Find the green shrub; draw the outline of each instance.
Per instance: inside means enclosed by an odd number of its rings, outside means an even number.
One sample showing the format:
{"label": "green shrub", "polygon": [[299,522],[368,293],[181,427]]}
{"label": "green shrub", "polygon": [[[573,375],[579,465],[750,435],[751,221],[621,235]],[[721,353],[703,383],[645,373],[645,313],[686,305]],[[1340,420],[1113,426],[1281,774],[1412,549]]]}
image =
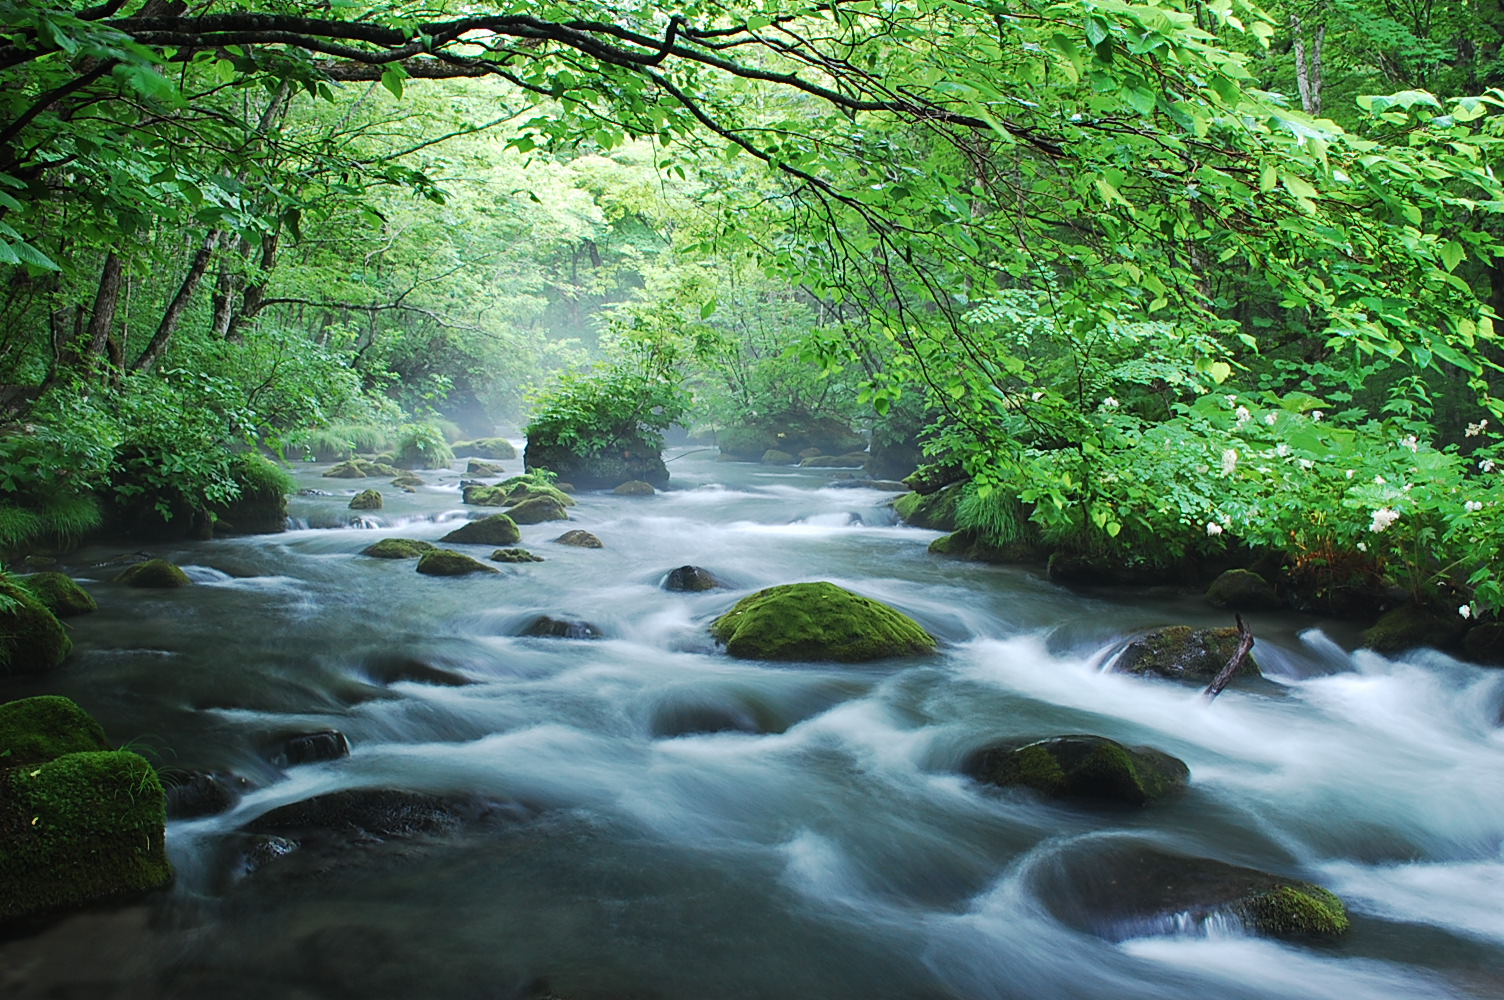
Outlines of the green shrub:
{"label": "green shrub", "polygon": [[421,424],[413,423],[400,428],[395,465],[404,468],[437,469],[447,467],[455,458],[440,427],[430,423]]}

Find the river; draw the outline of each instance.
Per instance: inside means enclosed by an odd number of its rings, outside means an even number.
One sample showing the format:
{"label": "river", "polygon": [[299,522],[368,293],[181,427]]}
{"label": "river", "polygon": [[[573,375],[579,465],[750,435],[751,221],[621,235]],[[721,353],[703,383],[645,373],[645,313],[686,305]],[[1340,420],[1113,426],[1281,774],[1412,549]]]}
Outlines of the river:
{"label": "river", "polygon": [[[1226,613],[1174,592],[1079,595],[1029,569],[952,562],[926,553],[935,533],[898,525],[880,491],[828,488],[831,472],[722,463],[684,448],[670,453],[674,488],[647,499],[582,492],[570,523],[523,527],[523,544],[547,559],[485,576],[434,579],[359,551],[385,535],[434,540],[477,511],[460,505],[457,471],[423,473],[428,485],[409,495],[376,480],[387,507],[361,516],[346,507],[358,485],[298,469],[300,484],[337,495],[293,497],[295,531],[153,549],[187,568],[196,585],[177,591],[129,590],[98,565],[121,550],[91,546],[65,561],[102,610],[70,621],[77,651],[57,673],[0,685],[0,698],[66,693],[161,766],[236,771],[251,787],[229,813],[168,824],[176,885],[133,905],[78,915],[0,945],[0,996],[8,998],[352,998],[691,998],[1241,1000],[1504,996],[1504,673],[1425,652],[1394,661],[1352,648],[1353,627],[1284,613],[1252,616],[1266,681],[1235,685],[1208,706],[1193,689],[1102,672],[1102,664],[1132,632],[1158,624],[1228,625]],[[1098,937],[1058,921],[1036,887],[1059,860],[1118,841],[1140,843],[1314,880],[1346,898],[1353,928],[1335,943],[1276,943],[1213,920]],[[902,608],[943,641],[937,655],[855,666],[759,664],[728,659],[705,634],[708,621],[756,587],[825,579]],[[1088,809],[977,785],[959,771],[966,756],[991,740],[1085,732],[1164,749],[1189,763],[1193,784],[1175,799],[1136,811]],[[370,787],[477,796],[492,805],[483,823],[281,857],[248,874],[237,853],[245,826],[274,808],[334,790]],[[268,750],[278,735],[334,728],[348,735],[349,757],[279,769]],[[517,636],[540,613],[588,620],[605,635],[594,641]],[[670,594],[660,581],[678,564],[705,566],[735,589]],[[460,687],[385,680],[406,659],[442,668],[473,682]],[[550,542],[567,526],[595,532],[605,548],[580,550]]]}

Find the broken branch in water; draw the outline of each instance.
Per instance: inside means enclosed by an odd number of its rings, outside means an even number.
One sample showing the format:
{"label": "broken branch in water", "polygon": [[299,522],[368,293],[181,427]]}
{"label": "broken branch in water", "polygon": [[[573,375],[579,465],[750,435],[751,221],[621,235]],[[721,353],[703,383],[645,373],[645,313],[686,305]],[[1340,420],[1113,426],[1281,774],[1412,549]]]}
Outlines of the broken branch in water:
{"label": "broken branch in water", "polygon": [[1235,615],[1239,636],[1238,644],[1231,658],[1202,694],[1208,703],[1220,694],[1241,667],[1254,645],[1254,638],[1250,628],[1242,618],[1240,614]]}

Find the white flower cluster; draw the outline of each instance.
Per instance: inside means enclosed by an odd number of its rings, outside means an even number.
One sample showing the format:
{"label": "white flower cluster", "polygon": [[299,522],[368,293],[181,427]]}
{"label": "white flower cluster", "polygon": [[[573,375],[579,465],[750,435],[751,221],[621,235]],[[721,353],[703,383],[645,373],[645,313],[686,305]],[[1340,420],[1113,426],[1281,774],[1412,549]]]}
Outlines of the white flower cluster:
{"label": "white flower cluster", "polygon": [[1465,437],[1473,437],[1481,435],[1488,425],[1489,421],[1485,418],[1476,423],[1470,423],[1465,430]]}
{"label": "white flower cluster", "polygon": [[1369,530],[1373,532],[1382,532],[1388,528],[1401,517],[1400,512],[1389,507],[1385,507],[1373,512],[1371,524]]}
{"label": "white flower cluster", "polygon": [[1483,459],[1478,464],[1478,468],[1485,473],[1491,473],[1495,468],[1495,464],[1493,460],[1489,459]]}
{"label": "white flower cluster", "polygon": [[1458,607],[1458,612],[1461,617],[1465,619],[1468,619],[1472,617],[1472,610],[1469,604],[1463,604]]}
{"label": "white flower cluster", "polygon": [[1403,447],[1413,452],[1418,452],[1419,441],[1416,435],[1409,435],[1399,440],[1398,444]]}
{"label": "white flower cluster", "polygon": [[1466,511],[1471,512],[1482,511],[1484,504],[1480,501],[1470,501],[1465,502],[1464,506]]}
{"label": "white flower cluster", "polygon": [[1109,396],[1104,399],[1101,404],[1102,407],[1108,409],[1115,409],[1119,407],[1120,403],[1116,398]]}
{"label": "white flower cluster", "polygon": [[1221,459],[1221,469],[1223,475],[1231,475],[1235,470],[1238,459],[1238,455],[1235,449],[1227,449],[1222,452]]}
{"label": "white flower cluster", "polygon": [[1221,535],[1224,530],[1220,524],[1214,521],[1208,521],[1205,526],[1206,533],[1210,536],[1214,536]]}
{"label": "white flower cluster", "polygon": [[1251,413],[1246,406],[1239,405],[1234,411],[1235,421],[1235,426],[1240,428],[1251,419]]}

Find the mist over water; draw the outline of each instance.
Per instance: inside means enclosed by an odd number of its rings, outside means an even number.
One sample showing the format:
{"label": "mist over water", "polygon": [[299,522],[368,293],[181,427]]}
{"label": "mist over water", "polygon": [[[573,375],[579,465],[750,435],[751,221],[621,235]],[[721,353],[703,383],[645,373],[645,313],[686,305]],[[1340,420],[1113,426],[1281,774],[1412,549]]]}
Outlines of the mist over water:
{"label": "mist over water", "polygon": [[[64,693],[169,768],[235,771],[251,785],[231,812],[168,825],[176,886],[124,909],[82,915],[0,946],[0,997],[435,998],[585,997],[995,998],[1387,998],[1504,996],[1504,673],[1426,653],[1395,661],[1345,650],[1351,627],[1283,613],[1252,617],[1266,680],[1233,687],[1208,706],[1194,689],[1101,671],[1132,633],[1160,624],[1225,625],[1225,615],[1191,596],[1074,594],[1025,569],[959,563],[926,553],[935,533],[897,525],[883,492],[825,487],[831,473],[715,463],[688,453],[670,463],[674,489],[646,499],[582,493],[568,523],[524,526],[522,544],[547,560],[460,579],[418,576],[412,562],[359,555],[382,536],[436,540],[475,512],[458,504],[458,472],[423,473],[430,484],[408,495],[379,483],[388,506],[356,516],[346,505],[358,488],[300,469],[301,484],[333,495],[293,498],[294,531],[154,551],[185,566],[195,587],[158,593],[114,585],[105,548],[78,552],[68,567],[97,595],[99,614],[70,620],[77,651],[60,672],[0,689],[0,697]],[[1060,868],[1118,844],[1140,844],[1318,881],[1346,898],[1354,928],[1337,943],[1281,943],[1250,937],[1234,918],[1183,916],[1091,934],[1062,920],[1042,889]],[[937,655],[859,665],[757,664],[726,658],[705,633],[708,623],[746,593],[772,584],[824,579],[900,607],[944,642]],[[1085,732],[1159,748],[1187,761],[1193,777],[1187,793],[1141,811],[1091,810],[980,786],[959,773],[967,756],[993,740]],[[295,852],[247,875],[232,864],[245,827],[274,808],[351,787],[479,796],[493,807],[485,821],[443,832],[363,844],[316,861]],[[350,738],[349,758],[282,768],[267,750],[280,735],[334,728]],[[519,636],[539,614],[590,622],[603,634],[593,641]],[[388,680],[393,658],[421,661],[472,682],[461,687]],[[732,589],[671,594],[660,585],[681,564],[703,566]],[[596,533],[605,549],[577,549],[550,542],[568,527]]]}

